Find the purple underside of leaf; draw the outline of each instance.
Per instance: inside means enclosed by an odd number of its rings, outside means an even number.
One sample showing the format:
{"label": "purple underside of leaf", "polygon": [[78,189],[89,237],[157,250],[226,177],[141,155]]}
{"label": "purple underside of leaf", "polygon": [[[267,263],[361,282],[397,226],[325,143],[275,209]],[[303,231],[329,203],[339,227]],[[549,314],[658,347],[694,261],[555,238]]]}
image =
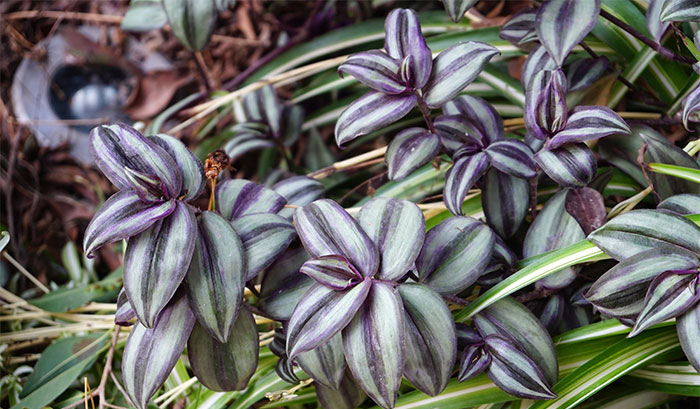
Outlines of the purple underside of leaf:
{"label": "purple underside of leaf", "polygon": [[489,157],[492,165],[503,172],[515,176],[523,178],[533,178],[536,174],[536,165],[534,161],[532,149],[524,143],[514,139],[509,139],[505,140],[499,141],[490,144],[485,151]]}
{"label": "purple underside of leaf", "polygon": [[613,134],[629,134],[631,130],[624,120],[615,112],[608,107],[598,106],[578,106],[569,118],[564,129],[559,132],[548,141],[546,145],[549,149],[555,149],[565,144],[581,142],[598,139],[605,136]]}
{"label": "purple underside of leaf", "polygon": [[430,76],[432,68],[432,54],[422,34],[419,20],[415,11],[410,9],[394,9],[387,17],[385,23],[385,48],[390,57],[403,62],[406,57],[411,57],[410,62],[408,67],[413,84],[410,84],[415,88],[422,88],[426,83]]}
{"label": "purple underside of leaf", "polygon": [[591,232],[600,227],[606,222],[607,214],[602,194],[596,190],[588,187],[578,189],[572,189],[567,194],[565,207],[567,212],[576,220],[583,230],[586,235],[590,234]]}
{"label": "purple underside of leaf", "polygon": [[348,261],[345,257],[337,255],[331,255],[313,258],[309,260],[302,265],[300,272],[310,277],[320,284],[334,290],[344,290],[353,286],[362,281],[363,277]]}
{"label": "purple underside of leaf", "polygon": [[371,91],[356,100],[342,112],[336,123],[335,131],[336,143],[340,147],[360,136],[382,128],[402,118],[411,111],[416,104],[417,98],[416,94],[390,95],[375,91]]}
{"label": "purple underside of leaf", "polygon": [[469,191],[474,185],[486,172],[490,165],[488,156],[483,152],[479,152],[473,155],[464,157],[457,160],[447,173],[444,191],[444,200],[447,207],[453,215],[463,215],[462,206],[463,202]]}
{"label": "purple underside of leaf", "polygon": [[465,348],[460,366],[459,374],[458,378],[460,382],[464,382],[485,371],[491,362],[491,358],[488,352],[484,351],[483,344],[473,344],[469,345]]}
{"label": "purple underside of leaf", "polygon": [[406,177],[412,172],[432,160],[438,153],[440,149],[440,138],[436,135],[422,128],[409,128],[399,133],[390,144],[386,154],[386,161],[390,180],[400,180]]}
{"label": "purple underside of leaf", "polygon": [[172,200],[155,203],[146,203],[141,200],[137,192],[131,188],[116,193],[107,200],[96,213],[85,231],[84,246],[84,252],[88,257],[92,257],[94,251],[107,244],[133,236],[145,230],[157,221],[170,215],[176,207],[176,202]]}
{"label": "purple underside of leaf", "polygon": [[281,196],[270,188],[246,180],[236,179],[234,180],[227,180],[221,183],[216,186],[216,208],[222,216],[230,221],[245,215],[257,213],[276,213],[284,207],[286,200]]}
{"label": "purple underside of leaf", "polygon": [[591,150],[583,143],[567,144],[556,149],[550,150],[542,149],[535,156],[535,160],[547,175],[559,184],[565,187],[582,187],[588,184],[592,179],[597,169],[597,163]]}
{"label": "purple underside of leaf", "polygon": [[569,53],[595,26],[601,6],[601,0],[580,1],[576,0],[550,0],[539,8],[535,24],[539,39],[559,66],[562,66]]}
{"label": "purple underside of leaf", "polygon": [[478,129],[481,140],[487,143],[492,143],[504,139],[503,121],[501,117],[491,104],[482,98],[470,95],[462,95],[445,104],[442,108],[444,114],[450,116],[461,116],[463,120]]}
{"label": "purple underside of leaf", "polygon": [[322,199],[300,208],[296,209],[294,216],[294,223],[298,234],[307,252],[313,257],[332,255],[340,255],[346,257],[353,266],[365,277],[371,277],[377,272],[380,262],[380,257],[375,245],[354,219],[339,205],[332,200]]}
{"label": "purple underside of leaf", "polygon": [[407,87],[399,78],[399,69],[400,65],[398,61],[384,53],[377,50],[374,50],[350,55],[338,68],[339,75],[349,74],[365,85],[377,91],[389,94],[399,94],[405,91]]}

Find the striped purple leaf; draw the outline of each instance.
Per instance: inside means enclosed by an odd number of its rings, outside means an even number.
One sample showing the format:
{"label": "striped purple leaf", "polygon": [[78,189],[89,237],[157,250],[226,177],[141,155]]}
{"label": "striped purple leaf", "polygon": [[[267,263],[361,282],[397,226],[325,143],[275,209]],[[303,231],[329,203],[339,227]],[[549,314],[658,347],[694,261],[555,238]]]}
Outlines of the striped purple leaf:
{"label": "striped purple leaf", "polygon": [[530,186],[527,180],[504,173],[495,168],[491,168],[483,179],[483,187],[481,200],[487,223],[501,236],[506,238],[511,237],[517,232],[525,218],[529,205]]}
{"label": "striped purple leaf", "polygon": [[556,333],[559,327],[565,311],[567,302],[566,297],[561,293],[550,295],[545,301],[544,306],[539,315],[539,319],[550,333]]}
{"label": "striped purple leaf", "polygon": [[665,0],[661,8],[660,16],[661,22],[682,21],[700,21],[700,4],[694,0]]}
{"label": "striped purple leaf", "polygon": [[682,348],[689,361],[696,370],[700,373],[700,346],[697,341],[700,337],[700,303],[697,303],[694,307],[678,317],[676,321],[676,326],[679,339]]}
{"label": "striped purple leaf", "polygon": [[447,103],[443,106],[442,110],[445,115],[458,115],[460,116],[479,131],[484,143],[492,143],[504,139],[504,132],[503,121],[501,117],[492,105],[485,100],[479,97],[468,95],[462,95],[457,98]]}
{"label": "striped purple leaf", "polygon": [[363,205],[357,218],[359,224],[376,246],[381,260],[376,278],[384,280],[397,280],[404,276],[412,267],[422,247],[425,235],[425,221],[421,210],[412,202],[390,198],[376,197]]}
{"label": "striped purple leaf", "polygon": [[350,55],[338,68],[338,72],[342,78],[344,73],[351,75],[363,84],[377,91],[388,94],[399,94],[407,90],[407,86],[399,77],[400,62],[381,51],[377,50],[373,50]]}
{"label": "striped purple leaf", "polygon": [[166,217],[174,211],[176,206],[176,200],[171,200],[155,203],[146,203],[141,200],[137,192],[133,189],[126,189],[118,192],[105,201],[93,217],[86,229],[84,239],[84,252],[89,257],[93,256],[94,251],[105,245],[134,236],[148,228],[157,221]]}
{"label": "striped purple leaf", "polygon": [[700,86],[694,90],[683,100],[682,109],[682,117],[683,123],[686,129],[691,130],[689,126],[690,121],[698,122],[698,118],[697,113],[700,109]]}
{"label": "striped purple leaf", "polygon": [[224,150],[229,157],[233,160],[243,156],[247,153],[268,148],[272,148],[276,147],[274,140],[259,136],[254,133],[244,132],[240,132],[231,138],[223,147]]}
{"label": "striped purple leaf", "polygon": [[303,370],[318,384],[324,385],[325,387],[337,389],[341,387],[347,366],[345,360],[342,341],[342,335],[337,332],[329,341],[310,351],[302,353],[297,356],[296,361]]}
{"label": "striped purple leaf", "polygon": [[[315,179],[305,176],[294,176],[280,181],[273,185],[271,188],[287,200],[287,204],[295,206],[304,206],[311,203],[316,200],[321,199],[324,195],[325,188],[321,182]],[[293,216],[294,208],[283,208],[277,214],[289,219]]]}
{"label": "striped purple leaf", "polygon": [[164,134],[159,134],[154,136],[150,136],[149,139],[162,148],[172,157],[182,175],[182,188],[177,197],[184,196],[182,200],[189,201],[195,199],[200,195],[204,188],[205,184],[204,168],[202,164],[192,152],[179,140],[171,136]]}
{"label": "striped purple leaf", "polygon": [[696,214],[700,213],[700,194],[681,194],[672,196],[662,201],[657,207],[657,209],[662,209],[674,212],[684,216],[687,215]]}
{"label": "striped purple leaf", "polygon": [[516,45],[520,45],[537,40],[537,34],[535,28],[535,22],[537,11],[535,8],[528,7],[520,10],[507,21],[501,28],[499,35],[499,37]]}
{"label": "striped purple leaf", "polygon": [[196,240],[196,245],[186,281],[190,304],[199,324],[206,329],[209,334],[221,343],[225,343],[229,340],[242,300],[247,271],[245,251],[242,242],[229,222],[218,214],[210,211],[204,211],[198,217],[198,234],[190,239]]}
{"label": "striped purple leaf", "polygon": [[533,153],[529,146],[519,140],[513,139],[507,139],[491,143],[484,151],[489,158],[492,165],[501,171],[510,175],[522,178],[533,178],[536,174],[536,164],[533,157]]}
{"label": "striped purple leaf", "polygon": [[153,327],[160,312],[167,304],[172,297],[187,273],[195,246],[196,228],[196,221],[193,209],[182,201],[177,201],[174,212],[168,217],[160,220],[141,233],[129,239],[124,259],[124,286],[127,297],[141,324],[148,328]]}
{"label": "striped purple leaf", "polygon": [[448,15],[453,22],[458,23],[463,17],[467,10],[471,8],[478,0],[442,0],[443,4]]}
{"label": "striped purple leaf", "polygon": [[115,313],[115,324],[122,326],[130,326],[134,324],[137,320],[136,314],[134,310],[133,310],[127,297],[123,286],[119,293],[117,300],[117,307]]}
{"label": "striped purple leaf", "polygon": [[279,215],[266,213],[257,213],[255,214],[248,214],[235,219],[231,223],[242,243],[245,255],[247,270],[246,281],[251,280],[261,271],[269,266],[284,252],[296,236],[296,232],[291,222]]}
{"label": "striped purple leaf", "polygon": [[492,58],[501,53],[494,47],[485,43],[473,41],[468,41],[453,45],[444,50],[435,58],[430,79],[424,88],[423,100],[431,108],[438,108],[454,98],[469,84],[474,81]]}
{"label": "striped purple leaf", "polygon": [[128,167],[124,169],[124,174],[131,186],[138,194],[142,201],[152,203],[161,201],[164,199],[163,194],[163,182],[156,176],[149,175],[132,169]]}
{"label": "striped purple leaf", "polygon": [[322,199],[301,208],[296,209],[294,216],[294,224],[301,240],[308,253],[313,257],[317,257],[329,255],[340,255],[346,257],[353,266],[365,277],[372,277],[377,272],[380,262],[379,254],[376,246],[355,220],[342,207],[332,200]]}
{"label": "striped purple leaf", "polygon": [[393,123],[402,118],[412,110],[416,104],[417,98],[416,94],[390,95],[375,91],[371,91],[353,102],[341,113],[336,123],[335,130],[336,143],[340,147],[360,136],[373,132]]}
{"label": "striped purple leaf", "polygon": [[287,249],[287,251],[262,273],[260,296],[256,305],[271,318],[280,321],[288,321],[294,308],[308,288],[314,281],[299,271],[304,262],[310,258],[303,248]]}
{"label": "striped purple leaf", "polygon": [[346,327],[362,306],[369,293],[374,280],[366,279],[349,290],[341,291],[336,291],[317,283],[313,284],[302,297],[292,313],[287,329],[287,344],[286,348],[288,357],[292,360],[301,353],[309,351],[325,343]]}
{"label": "striped purple leaf", "polygon": [[472,378],[482,373],[488,368],[491,363],[491,357],[485,349],[485,345],[481,342],[476,344],[469,344],[464,350],[462,355],[458,377],[459,382],[463,382]]}
{"label": "striped purple leaf", "polygon": [[234,112],[237,122],[241,123],[246,122],[257,122],[265,124],[269,127],[272,134],[275,138],[279,138],[282,131],[282,123],[283,107],[278,98],[274,89],[270,84],[254,92],[247,94],[241,101],[234,104]]}
{"label": "striped purple leaf", "polygon": [[416,261],[416,267],[421,282],[427,285],[440,294],[456,294],[473,284],[484,271],[491,259],[495,237],[493,231],[482,223],[472,218],[461,216],[455,216],[447,219],[431,229],[427,232],[422,250]]}
{"label": "striped purple leaf", "polygon": [[556,63],[549,54],[544,46],[539,45],[530,52],[523,66],[521,74],[521,81],[524,91],[528,89],[532,80],[537,73],[544,71],[551,71],[556,69],[557,65]]}
{"label": "striped purple leaf", "polygon": [[528,86],[526,90],[525,113],[525,124],[527,128],[533,135],[539,139],[544,139],[561,130],[566,125],[568,116],[566,99],[567,87],[566,77],[562,71],[560,69],[553,71],[541,71],[535,74]]}
{"label": "striped purple leaf", "polygon": [[126,124],[119,123],[112,125],[95,127],[90,134],[90,147],[97,166],[108,179],[119,189],[126,189],[134,187],[132,180],[126,175],[126,167],[141,174],[155,177],[162,182],[160,196],[167,199],[177,197],[181,190],[182,184],[181,174],[172,157],[162,148]]}
{"label": "striped purple leaf", "polygon": [[318,283],[334,290],[345,290],[356,285],[363,280],[362,276],[349,262],[345,257],[338,255],[329,255],[327,256],[315,257],[305,262],[301,267],[299,271],[315,280]]}
{"label": "striped purple leaf", "polygon": [[579,106],[574,109],[569,117],[564,129],[555,134],[546,144],[547,149],[554,149],[560,147],[565,144],[583,142],[598,139],[605,136],[613,134],[624,134],[629,135],[631,131],[626,122],[614,111],[608,107],[600,106]]}
{"label": "striped purple leaf", "polygon": [[447,172],[445,185],[443,193],[445,205],[453,215],[463,215],[462,206],[463,202],[469,191],[474,185],[486,172],[489,168],[490,164],[488,155],[482,151],[475,154],[462,157],[456,160],[454,164]]}
{"label": "striped purple leaf", "polygon": [[567,68],[567,81],[569,85],[568,91],[571,92],[581,90],[589,87],[603,76],[609,67],[609,60],[605,57],[596,57],[577,60]]}
{"label": "striped purple leaf", "polygon": [[570,189],[567,194],[565,206],[566,212],[572,216],[583,230],[586,235],[604,225],[607,219],[607,210],[605,206],[603,195],[598,190],[588,187],[577,189]]}
{"label": "striped purple leaf", "polygon": [[535,156],[535,161],[550,178],[563,187],[571,187],[573,188],[586,186],[593,178],[597,169],[597,163],[592,151],[584,143],[576,143],[574,144],[567,144],[552,150],[546,149],[540,150]]}
{"label": "striped purple leaf", "polygon": [[580,1],[576,0],[550,0],[541,5],[536,18],[535,27],[540,41],[560,68],[570,52],[593,28],[597,21],[601,6],[601,0]]}
{"label": "striped purple leaf", "polygon": [[238,179],[231,179],[217,184],[215,194],[216,204],[216,208],[223,217],[230,221],[232,221],[242,216],[257,213],[276,213],[284,207],[286,200],[276,192],[269,188],[246,180]]}
{"label": "striped purple leaf", "polygon": [[670,23],[661,21],[661,13],[666,0],[650,0],[646,13],[646,26],[651,36],[656,42],[660,42],[663,35],[667,29]]}
{"label": "striped purple leaf", "polygon": [[397,181],[406,177],[414,171],[434,159],[440,150],[440,137],[422,128],[415,127],[403,130],[392,140],[388,148],[385,156],[388,169],[389,179]]}
{"label": "striped purple leaf", "polygon": [[360,387],[379,405],[385,408],[394,408],[404,369],[406,342],[403,305],[397,290],[393,285],[379,281],[373,281],[367,298],[353,319],[343,331],[343,347],[348,366]]}
{"label": "striped purple leaf", "polygon": [[441,115],[435,119],[434,124],[440,138],[440,141],[444,148],[451,154],[464,147],[470,147],[472,151],[477,151],[482,150],[485,146],[486,140],[482,132],[473,124],[469,122],[461,115]]}
{"label": "striped purple leaf", "polygon": [[189,307],[187,297],[183,294],[175,297],[171,302],[162,312],[155,326],[149,329],[138,323],[133,327],[126,342],[122,359],[122,378],[125,389],[132,403],[139,409],[146,409],[151,398],[158,391],[170,374],[185,348],[186,344],[196,320]]}
{"label": "striped purple leaf", "polygon": [[410,56],[408,67],[412,81],[409,85],[414,88],[423,88],[431,74],[432,64],[432,54],[426,43],[421,31],[420,23],[417,15],[415,11],[410,9],[394,9],[387,17],[385,21],[385,48],[389,56],[399,61],[403,61]]}

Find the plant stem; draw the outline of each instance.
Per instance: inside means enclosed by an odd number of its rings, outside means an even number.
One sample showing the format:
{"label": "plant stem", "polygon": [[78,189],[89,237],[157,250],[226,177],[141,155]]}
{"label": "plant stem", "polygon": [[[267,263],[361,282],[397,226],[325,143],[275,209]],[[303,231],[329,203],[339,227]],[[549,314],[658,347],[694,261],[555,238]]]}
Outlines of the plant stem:
{"label": "plant stem", "polygon": [[193,57],[198,74],[206,90],[207,94],[211,93],[212,89],[208,76],[206,66],[201,52],[198,51],[193,53]]}
{"label": "plant stem", "polygon": [[661,45],[657,42],[649,38],[626,23],[601,8],[600,15],[630,34],[654,50],[663,57],[668,59],[686,64],[692,65],[695,61],[689,58],[677,54]]}
{"label": "plant stem", "polygon": [[99,387],[98,386],[97,392],[99,400],[99,409],[103,409],[105,405],[106,401],[105,392],[108,376],[111,371],[114,354],[119,334],[121,330],[121,326],[117,325],[112,337],[110,348],[108,352],[107,359],[103,371]]}
{"label": "plant stem", "polygon": [[418,96],[418,98],[417,102],[420,109],[422,113],[424,119],[431,133],[436,134],[437,134],[437,132],[434,126],[432,119],[430,115],[430,111],[429,109],[423,100],[421,96]]}

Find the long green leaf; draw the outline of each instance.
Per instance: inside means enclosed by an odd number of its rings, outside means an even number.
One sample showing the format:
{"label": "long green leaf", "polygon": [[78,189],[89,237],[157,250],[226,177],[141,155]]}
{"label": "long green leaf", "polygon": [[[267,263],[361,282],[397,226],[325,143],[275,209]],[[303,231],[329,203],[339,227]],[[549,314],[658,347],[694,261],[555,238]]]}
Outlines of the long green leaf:
{"label": "long green leaf", "polygon": [[677,177],[697,183],[700,183],[700,170],[680,166],[658,163],[650,163],[649,168],[654,172]]}
{"label": "long green leaf", "polygon": [[647,389],[676,394],[690,396],[700,396],[700,374],[687,362],[671,362],[673,363],[651,365],[647,367],[633,371],[622,379],[623,382],[637,386],[641,386]]}

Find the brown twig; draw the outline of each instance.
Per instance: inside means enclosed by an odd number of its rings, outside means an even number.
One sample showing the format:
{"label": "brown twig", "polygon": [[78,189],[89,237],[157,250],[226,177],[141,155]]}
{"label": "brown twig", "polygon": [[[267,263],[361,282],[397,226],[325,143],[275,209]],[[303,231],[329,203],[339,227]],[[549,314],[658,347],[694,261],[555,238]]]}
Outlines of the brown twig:
{"label": "brown twig", "polygon": [[193,58],[195,65],[197,69],[198,76],[199,76],[202,83],[206,90],[207,94],[211,93],[212,89],[209,78],[208,73],[207,67],[201,52],[197,51],[198,52],[193,52]]}
{"label": "brown twig", "polygon": [[108,376],[111,371],[114,354],[119,334],[122,326],[117,326],[113,334],[105,365],[98,390],[99,405],[99,409],[103,409],[105,405],[106,401],[105,392]]}
{"label": "brown twig", "polygon": [[7,20],[32,19],[35,18],[48,18],[61,19],[78,20],[104,23],[115,24],[121,24],[124,16],[106,15],[94,13],[75,12],[67,11],[41,10],[26,10],[0,15],[0,18]]}

